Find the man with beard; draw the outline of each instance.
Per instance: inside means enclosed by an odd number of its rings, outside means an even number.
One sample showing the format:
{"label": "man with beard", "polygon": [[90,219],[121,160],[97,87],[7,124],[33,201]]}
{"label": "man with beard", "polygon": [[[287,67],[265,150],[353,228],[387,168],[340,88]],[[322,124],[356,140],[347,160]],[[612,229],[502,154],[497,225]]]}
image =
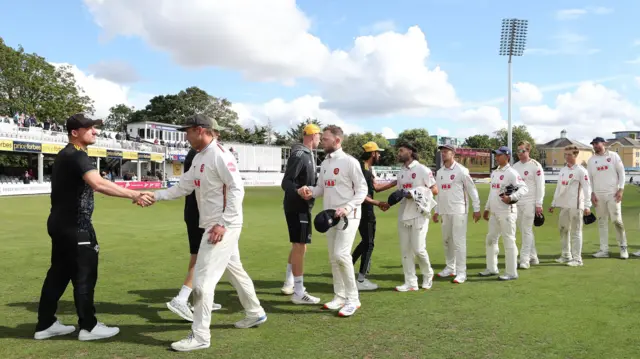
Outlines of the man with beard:
{"label": "man with beard", "polygon": [[[426,246],[426,242],[430,213],[421,213],[417,209],[417,205],[412,195],[402,199],[399,207],[397,225],[398,229],[405,283],[394,289],[399,292],[419,290],[414,258],[417,257],[423,277],[422,289],[431,289],[433,281],[433,272]],[[416,147],[408,143],[402,143],[398,148],[397,160],[403,165],[398,175],[397,188],[408,192],[414,190],[420,191],[432,200],[434,196],[438,194],[438,189],[432,171],[418,162],[419,157]]]}
{"label": "man with beard", "polygon": [[478,192],[467,168],[455,161],[455,148],[451,145],[444,145],[439,147],[442,159],[443,165],[437,172],[436,181],[438,189],[437,204],[432,218],[434,223],[438,223],[440,215],[442,222],[442,233],[446,263],[444,270],[436,275],[440,277],[455,277],[452,283],[461,284],[466,281],[466,239],[468,215],[468,196],[472,201],[474,222],[477,223],[481,216],[480,211],[480,201]]}
{"label": "man with beard", "polygon": [[367,194],[367,184],[357,160],[342,150],[343,132],[340,127],[332,125],[323,129],[322,145],[327,157],[322,163],[317,183],[314,187],[305,186],[299,189],[298,193],[307,200],[324,196],[323,204],[324,210],[335,210],[335,217],[340,218],[340,222],[347,224],[345,229],[343,224],[333,227],[327,231],[327,238],[329,257],[331,264],[335,297],[329,302],[324,304],[324,308],[330,310],[339,310],[338,315],[344,317],[353,315],[361,305],[354,273],[352,258],[350,253],[361,218],[361,206]]}
{"label": "man with beard", "polygon": [[361,236],[361,241],[355,249],[352,255],[352,260],[354,265],[359,258],[361,258],[360,268],[357,280],[358,291],[376,290],[378,286],[367,279],[366,276],[369,272],[376,231],[376,219],[374,211],[374,205],[384,211],[389,210],[389,204],[374,199],[374,192],[382,192],[397,185],[397,180],[386,184],[380,184],[376,182],[375,177],[372,171],[372,167],[378,163],[380,159],[380,153],[385,149],[380,149],[376,142],[368,142],[362,146],[364,150],[362,157],[362,172],[367,183],[367,196],[362,204],[362,216],[359,227],[359,232]]}
{"label": "man with beard", "polygon": [[[629,257],[627,245],[626,233],[622,219],[621,206],[625,183],[625,175],[624,166],[620,157],[616,152],[611,152],[605,149],[605,140],[601,137],[595,137],[591,143],[595,153],[589,160],[587,167],[592,186],[591,201],[596,208],[596,212],[598,219],[600,243],[600,250],[592,256],[596,258],[605,258],[609,257],[608,233],[609,218],[613,222],[616,233],[616,237],[620,250],[620,258],[625,259]],[[634,256],[640,256],[640,251],[634,254]]]}

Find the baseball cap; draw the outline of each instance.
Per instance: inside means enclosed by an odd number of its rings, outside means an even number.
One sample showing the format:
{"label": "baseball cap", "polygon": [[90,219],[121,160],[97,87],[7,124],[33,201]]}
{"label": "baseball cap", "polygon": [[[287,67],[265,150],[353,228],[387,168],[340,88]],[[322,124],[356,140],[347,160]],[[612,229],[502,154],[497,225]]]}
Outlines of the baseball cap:
{"label": "baseball cap", "polygon": [[543,225],[545,221],[545,218],[543,214],[541,212],[540,214],[536,214],[534,218],[534,226],[536,226],[538,227]]}
{"label": "baseball cap", "polygon": [[204,115],[200,114],[195,115],[191,116],[186,119],[183,126],[178,129],[178,131],[185,131],[189,128],[196,127],[200,127],[215,130],[217,131],[226,130],[226,128],[219,125],[216,120]]}
{"label": "baseball cap", "polygon": [[403,189],[399,189],[391,193],[388,198],[387,203],[391,206],[395,205],[407,196],[407,192]]}
{"label": "baseball cap", "polygon": [[448,149],[454,152],[456,151],[455,146],[449,144],[445,144],[438,147],[439,151],[441,149]]}
{"label": "baseball cap", "polygon": [[66,120],[66,127],[69,134],[73,130],[77,130],[83,128],[89,128],[93,126],[98,126],[102,125],[103,121],[101,120],[94,120],[87,117],[83,113],[79,113],[71,116]]}
{"label": "baseball cap", "polygon": [[511,155],[511,150],[506,146],[502,146],[498,149],[493,151],[494,153],[498,155],[502,154]]}
{"label": "baseball cap", "polygon": [[311,135],[316,134],[321,132],[320,127],[315,124],[312,123],[308,124],[304,127],[303,132],[304,135]]}
{"label": "baseball cap", "polygon": [[603,139],[605,138],[600,137],[596,137],[591,141],[590,145],[591,144],[602,142],[607,142]]}
{"label": "baseball cap", "polygon": [[597,219],[593,212],[586,216],[583,216],[583,221],[585,225],[588,225],[595,222]]}
{"label": "baseball cap", "polygon": [[362,146],[365,152],[381,152],[386,150],[380,148],[379,147],[376,142],[371,141],[366,143]]}
{"label": "baseball cap", "polygon": [[[328,209],[318,213],[314,219],[314,226],[317,231],[321,233],[325,233],[331,228],[339,224],[341,219],[335,216],[336,211],[332,209]],[[348,226],[348,222],[347,218],[341,218],[344,222],[343,231]]]}

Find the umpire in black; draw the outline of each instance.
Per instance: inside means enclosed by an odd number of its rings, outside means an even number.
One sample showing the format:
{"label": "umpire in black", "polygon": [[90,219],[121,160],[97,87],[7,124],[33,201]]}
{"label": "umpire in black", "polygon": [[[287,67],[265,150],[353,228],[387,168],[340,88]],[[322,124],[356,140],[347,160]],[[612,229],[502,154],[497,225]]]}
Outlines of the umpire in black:
{"label": "umpire in black", "polygon": [[311,211],[315,199],[305,200],[297,193],[298,189],[304,186],[315,186],[317,178],[316,163],[312,151],[319,146],[321,129],[315,124],[307,124],[303,130],[303,143],[292,146],[290,155],[281,186],[284,191],[284,198],[283,202],[286,222],[288,227],[289,241],[293,244],[289,255],[285,281],[281,291],[284,295],[291,295],[291,301],[295,304],[316,304],[320,303],[320,298],[309,295],[306,291],[303,284],[303,267],[307,244],[311,242],[312,232],[312,222]]}
{"label": "umpire in black", "polygon": [[95,315],[94,298],[94,290],[98,275],[98,259],[99,247],[92,223],[92,215],[94,208],[94,191],[110,196],[130,199],[142,206],[150,205],[153,200],[138,192],[123,188],[102,178],[88,156],[87,147],[96,142],[97,131],[94,127],[101,125],[103,121],[90,119],[81,114],[76,114],[67,119],[66,124],[69,142],[56,156],[53,166],[51,189],[51,209],[47,224],[47,229],[52,242],[51,265],[43,285],[38,310],[38,321],[34,338],[39,340],[61,335],[66,335],[75,332],[75,326],[66,326],[59,322],[55,316],[59,299],[64,293],[69,282],[73,285],[74,300],[79,321],[80,332],[78,338],[83,341],[101,339],[111,337],[119,333],[119,329],[115,327],[108,327],[98,322]]}
{"label": "umpire in black", "polygon": [[386,202],[382,202],[374,199],[374,193],[384,191],[397,185],[397,180],[384,185],[376,183],[375,177],[373,173],[372,167],[378,163],[380,159],[380,152],[385,151],[379,148],[375,142],[369,142],[363,145],[363,153],[361,159],[361,168],[368,187],[368,191],[367,196],[361,206],[362,210],[362,215],[359,226],[359,232],[361,237],[361,241],[355,249],[352,255],[354,266],[359,257],[361,260],[360,267],[357,279],[357,286],[359,291],[375,290],[379,287],[367,279],[366,276],[369,271],[374,244],[376,228],[376,219],[374,209],[374,205],[384,211],[388,210],[390,206]]}

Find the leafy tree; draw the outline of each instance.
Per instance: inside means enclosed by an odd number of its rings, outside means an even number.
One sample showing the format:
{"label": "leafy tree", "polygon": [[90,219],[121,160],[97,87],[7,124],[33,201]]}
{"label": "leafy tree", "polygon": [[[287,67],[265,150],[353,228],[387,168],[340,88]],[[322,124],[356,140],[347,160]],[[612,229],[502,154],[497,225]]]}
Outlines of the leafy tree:
{"label": "leafy tree", "polygon": [[[530,157],[539,160],[539,153],[536,147],[535,141],[531,135],[528,131],[525,125],[512,126],[512,146],[513,144],[512,152],[515,156],[517,149],[518,143],[525,140],[531,143],[531,150]],[[502,129],[494,132],[494,137],[497,146],[508,146],[508,129]],[[517,156],[513,158],[517,160]]]}
{"label": "leafy tree", "polygon": [[465,144],[464,142],[463,147],[474,148],[482,148],[493,149],[498,146],[496,146],[496,139],[487,135],[478,135],[474,135],[469,137],[465,139]]}
{"label": "leafy tree", "polygon": [[437,147],[435,142],[429,135],[428,131],[425,129],[409,129],[400,133],[396,142],[396,147],[406,142],[412,143],[416,148],[418,150],[420,162],[426,165],[434,164],[434,159],[436,148]]}
{"label": "leafy tree", "polygon": [[278,132],[274,132],[275,140],[272,144],[276,146],[287,146],[287,138],[285,134],[282,134]]}
{"label": "leafy tree", "polygon": [[124,104],[119,104],[110,108],[110,113],[104,123],[104,129],[121,133],[126,132],[126,126],[130,121],[131,117],[134,112],[134,108],[128,106]]}
{"label": "leafy tree", "polygon": [[360,157],[364,151],[362,147],[366,143],[370,141],[376,142],[380,148],[386,150],[381,153],[381,161],[377,165],[388,166],[395,165],[395,153],[394,149],[383,135],[378,133],[367,132],[365,133],[354,133],[346,136],[343,145],[343,150],[358,159],[360,159]]}
{"label": "leafy tree", "polygon": [[291,145],[295,143],[298,143],[302,141],[304,127],[308,124],[312,123],[315,124],[321,128],[323,127],[322,123],[317,119],[308,118],[303,121],[297,124],[293,127],[288,130],[285,135],[287,145]]}

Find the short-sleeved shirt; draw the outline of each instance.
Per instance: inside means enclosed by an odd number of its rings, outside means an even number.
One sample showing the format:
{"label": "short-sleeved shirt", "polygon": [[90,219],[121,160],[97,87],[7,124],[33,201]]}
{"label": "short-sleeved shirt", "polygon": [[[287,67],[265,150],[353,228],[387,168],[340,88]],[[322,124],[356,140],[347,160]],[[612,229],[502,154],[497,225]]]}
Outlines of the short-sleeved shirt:
{"label": "short-sleeved shirt", "polygon": [[[189,223],[193,223],[197,226],[199,222],[199,214],[198,205],[195,193],[195,190],[192,193],[185,197],[184,217],[184,221]],[[193,149],[191,149],[186,156],[184,164],[184,168],[183,173],[188,171],[192,167],[192,163],[197,151]]]}
{"label": "short-sleeved shirt", "polygon": [[84,181],[83,176],[88,172],[96,169],[85,150],[70,143],[58,153],[54,161],[52,175],[51,206],[50,223],[57,226],[72,227],[88,230],[92,228],[91,219],[94,208],[94,190]]}
{"label": "short-sleeved shirt", "polygon": [[[373,199],[375,191],[374,182],[374,175],[371,168],[367,168],[363,163],[361,167],[365,180],[367,184],[367,196]],[[361,206],[362,210],[363,216],[367,216],[372,219],[375,218],[374,205],[363,202]]]}

